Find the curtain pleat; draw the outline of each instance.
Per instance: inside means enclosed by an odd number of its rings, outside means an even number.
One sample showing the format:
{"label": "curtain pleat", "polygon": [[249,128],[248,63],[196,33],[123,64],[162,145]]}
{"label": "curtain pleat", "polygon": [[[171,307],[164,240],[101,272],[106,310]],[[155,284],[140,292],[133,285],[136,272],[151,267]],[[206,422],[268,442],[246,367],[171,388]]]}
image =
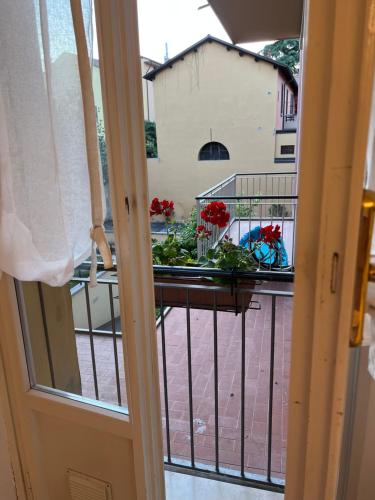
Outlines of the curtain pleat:
{"label": "curtain pleat", "polygon": [[102,197],[103,193],[102,171],[99,153],[96,123],[96,118],[91,69],[86,37],[83,14],[80,0],[70,0],[77,48],[79,69],[81,84],[86,136],[86,146],[89,172],[91,201],[92,225],[90,235],[93,242],[92,251],[92,266],[90,276],[90,281],[91,285],[96,285],[96,246],[98,248],[103,260],[104,266],[107,269],[112,267],[112,255],[103,229],[104,218]]}
{"label": "curtain pleat", "polygon": [[[78,57],[76,37],[73,22],[71,0],[1,0],[0,5],[0,269],[22,281],[41,281],[53,286],[61,286],[71,278],[75,268],[92,254],[92,241],[96,242],[108,267],[110,255],[103,228],[103,210],[100,168],[96,133],[95,110],[91,84],[86,80],[90,69],[92,6],[89,0],[77,2],[80,8],[80,47],[84,43],[84,60]],[[84,64],[84,77],[81,69]]]}

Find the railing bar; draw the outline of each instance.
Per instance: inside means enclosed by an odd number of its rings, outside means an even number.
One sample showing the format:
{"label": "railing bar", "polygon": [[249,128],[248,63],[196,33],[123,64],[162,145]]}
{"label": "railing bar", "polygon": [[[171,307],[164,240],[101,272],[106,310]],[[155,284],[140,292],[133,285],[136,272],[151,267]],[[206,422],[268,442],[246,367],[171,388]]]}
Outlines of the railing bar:
{"label": "railing bar", "polygon": [[43,326],[47,355],[48,361],[51,379],[52,388],[56,388],[56,383],[52,355],[51,347],[49,338],[47,318],[46,317],[45,305],[42,287],[42,283],[38,282],[38,290],[41,309]]}
{"label": "railing bar", "polygon": [[[285,219],[285,214],[286,208],[285,205],[282,211],[281,233],[283,238],[284,233],[284,229],[285,223],[284,225]],[[279,264],[280,268],[282,264],[282,258],[280,258],[280,251],[279,254]]]}
{"label": "railing bar", "polygon": [[[251,228],[252,212],[252,202],[253,201],[249,200],[249,214],[248,223],[249,227],[248,230],[250,234]],[[251,250],[250,245],[250,241],[249,244],[249,250]]]}
{"label": "railing bar", "polygon": [[244,296],[242,294],[241,307],[241,430],[241,474],[244,478],[245,474],[245,466],[244,462],[245,452],[245,364],[246,360],[245,349],[246,348],[245,341],[246,343],[245,332],[246,330],[245,319]]}
{"label": "railing bar", "polygon": [[281,479],[270,484],[266,480],[266,478],[257,474],[246,472],[245,477],[242,477],[233,470],[221,471],[219,474],[214,471],[214,468],[206,464],[197,464],[194,470],[181,459],[181,463],[178,463],[171,465],[166,464],[165,469],[172,472],[176,472],[184,474],[228,483],[238,485],[260,489],[273,492],[284,493],[285,487],[285,482]]}
{"label": "railing bar", "polygon": [[224,196],[226,197],[220,196],[211,196],[208,198],[196,197],[195,199],[199,201],[202,200],[209,202],[216,200],[220,200],[223,201],[223,198],[227,200],[250,199],[262,200],[285,199],[294,199],[298,200],[298,196],[294,195],[294,196],[283,195],[279,196],[273,195],[260,195],[256,194],[256,195],[245,196],[235,195],[231,196],[231,195]]}
{"label": "railing bar", "polygon": [[214,387],[215,409],[215,463],[216,471],[219,472],[219,424],[218,407],[219,403],[218,388],[218,343],[217,320],[217,292],[214,290],[213,313],[214,339]]}
{"label": "railing bar", "polygon": [[[91,333],[95,336],[102,337],[111,337],[112,335],[112,331],[101,330],[93,329]],[[76,334],[87,335],[89,335],[89,330],[84,328],[75,328],[74,330]],[[122,333],[117,331],[116,330],[116,335],[119,339],[120,338],[122,337]]]}
{"label": "railing bar", "polygon": [[[255,272],[251,275],[245,277],[257,281],[270,281],[287,282],[289,283],[295,281],[285,273],[281,271],[260,271],[259,273]],[[227,287],[223,286],[219,286],[203,285],[199,284],[195,285],[191,284],[165,283],[160,283],[156,281],[153,285],[157,288],[163,287],[168,288],[183,288],[187,287],[193,289],[200,289],[211,290],[216,289],[227,290]],[[182,273],[180,274],[175,272],[170,274],[173,276],[197,276],[193,274],[191,275]],[[221,275],[220,274],[212,276],[225,277],[231,278],[233,277],[226,274]],[[234,275],[233,278],[241,278],[241,277]],[[278,274],[280,274],[280,279],[278,279]]]}
{"label": "railing bar", "polygon": [[[284,175],[295,176],[297,173],[297,171],[283,171],[275,173],[271,172],[267,171],[269,172],[251,172],[253,173],[245,172],[238,172],[232,175],[233,176],[255,177],[262,176],[268,176],[270,177],[278,175]],[[230,178],[231,177],[227,178],[230,179]]]}
{"label": "railing bar", "polygon": [[194,467],[195,466],[194,445],[194,433],[193,410],[193,405],[192,382],[192,371],[191,348],[191,335],[190,312],[190,307],[189,290],[190,289],[186,288],[186,315],[187,337],[187,346],[188,368],[188,378],[189,400],[189,408],[190,430],[190,439],[191,461],[191,466]]}
{"label": "railing bar", "polygon": [[172,463],[171,458],[170,433],[169,407],[168,388],[167,364],[166,355],[165,331],[164,312],[164,307],[163,288],[161,288],[160,307],[160,312],[161,324],[160,322],[161,329],[162,351],[163,380],[164,396],[165,413],[166,423],[166,431],[167,449],[168,463]]}
{"label": "railing bar", "polygon": [[271,333],[270,362],[270,367],[269,390],[268,420],[268,431],[267,454],[267,480],[272,483],[271,477],[272,455],[272,436],[273,414],[273,400],[274,378],[274,364],[275,342],[275,327],[276,305],[276,296],[272,296],[271,324]]}
{"label": "railing bar", "polygon": [[[195,285],[181,284],[179,285],[175,284],[159,283],[155,283],[154,287],[159,288],[163,286],[166,288],[171,288],[191,290],[203,290],[209,292],[215,291],[219,292],[221,291],[228,292],[228,287],[210,286],[210,287],[199,285]],[[242,294],[248,293],[250,292],[254,295],[271,295],[282,296],[286,297],[293,296],[293,292],[286,291],[264,290],[255,290],[252,288],[240,288],[237,293]]]}
{"label": "railing bar", "polygon": [[[238,218],[238,244],[239,244],[241,237],[241,215]],[[241,201],[237,201],[236,206],[242,207],[242,206],[240,202]],[[241,214],[241,209],[240,208],[240,212]]]}
{"label": "railing bar", "polygon": [[112,332],[113,345],[114,355],[115,369],[116,381],[117,393],[118,405],[120,406],[122,405],[121,396],[121,391],[120,380],[119,369],[118,352],[117,348],[116,329],[114,309],[113,296],[113,284],[108,285],[110,305],[111,322]]}
{"label": "railing bar", "polygon": [[209,194],[218,189],[224,185],[229,183],[235,178],[236,174],[232,174],[232,175],[215,185],[199,195],[199,197],[205,197],[205,196],[209,197]]}
{"label": "railing bar", "polygon": [[[215,268],[190,267],[178,266],[153,265],[153,270],[155,275],[162,274],[183,275],[209,277],[213,277],[218,276],[222,277],[251,278],[258,280],[269,280],[273,277],[277,278],[277,281],[284,281],[284,280],[292,282],[294,279],[294,272],[256,271],[257,272],[244,271],[226,271],[221,269]],[[98,280],[98,284],[118,284],[118,280],[116,279],[108,282],[106,281]],[[89,283],[90,279],[88,278],[73,278],[71,280]],[[98,262],[98,269],[103,267],[103,263]],[[90,262],[83,262],[89,266],[90,266]],[[112,272],[116,272],[115,267]]]}
{"label": "railing bar", "polygon": [[[98,278],[97,281],[98,284],[108,284],[106,285],[112,284],[116,284],[118,283],[117,278],[116,278],[112,280],[106,280]],[[70,281],[72,281],[82,283],[89,283],[91,278],[87,277],[89,278],[72,277]],[[98,269],[103,268],[104,268],[104,266],[102,262],[98,262]],[[116,266],[114,266],[111,270],[111,272],[117,272]],[[92,264],[89,262],[83,262],[84,265],[90,266]]]}
{"label": "railing bar", "polygon": [[295,236],[296,218],[296,213],[297,209],[296,208],[296,204],[292,204],[293,210],[293,226],[292,245],[292,264],[294,267],[295,244]]}
{"label": "railing bar", "polygon": [[99,400],[99,394],[97,376],[96,363],[95,356],[95,352],[93,336],[92,322],[90,302],[89,295],[88,284],[89,283],[85,282],[85,291],[86,305],[89,333],[90,347],[92,364],[93,372],[94,383],[95,395],[96,400]]}
{"label": "railing bar", "polygon": [[[255,172],[251,174],[247,173],[237,173],[233,174],[227,178],[210,188],[204,192],[198,195],[199,198],[207,197],[216,190],[220,188],[224,185],[228,184],[237,176],[243,176],[247,178],[252,178],[253,182],[257,177],[264,176],[269,177],[270,175],[274,176],[274,173],[264,172],[259,172],[257,173]],[[295,176],[297,172],[279,172],[279,175],[286,175],[291,177]]]}

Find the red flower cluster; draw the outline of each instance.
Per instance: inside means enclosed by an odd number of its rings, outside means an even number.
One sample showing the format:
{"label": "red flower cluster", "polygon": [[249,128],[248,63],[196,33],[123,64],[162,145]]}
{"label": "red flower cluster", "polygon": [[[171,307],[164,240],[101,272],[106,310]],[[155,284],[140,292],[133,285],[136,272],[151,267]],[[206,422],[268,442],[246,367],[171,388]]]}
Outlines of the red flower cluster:
{"label": "red flower cluster", "polygon": [[207,239],[212,233],[211,231],[207,229],[204,225],[198,225],[196,229],[196,238],[201,239]]}
{"label": "red flower cluster", "polygon": [[225,203],[217,201],[215,201],[208,204],[201,213],[201,216],[203,220],[219,227],[220,228],[224,228],[227,224],[229,220],[230,216],[229,212],[227,212]]}
{"label": "red flower cluster", "polygon": [[260,235],[258,241],[263,241],[268,244],[272,245],[277,241],[280,239],[281,235],[280,226],[276,224],[275,228],[273,225],[269,225],[260,229]]}
{"label": "red flower cluster", "polygon": [[174,202],[172,201],[162,200],[161,202],[157,197],[152,200],[150,207],[150,216],[157,215],[163,215],[168,218],[172,216],[174,211]]}

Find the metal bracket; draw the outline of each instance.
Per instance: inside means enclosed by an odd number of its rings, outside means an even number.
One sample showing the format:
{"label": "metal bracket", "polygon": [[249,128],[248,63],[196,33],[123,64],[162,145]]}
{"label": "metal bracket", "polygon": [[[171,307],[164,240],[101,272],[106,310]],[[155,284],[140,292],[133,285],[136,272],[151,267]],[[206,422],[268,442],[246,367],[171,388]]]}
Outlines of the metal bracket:
{"label": "metal bracket", "polygon": [[251,300],[250,304],[249,309],[254,310],[261,310],[261,305],[259,301],[257,301]]}

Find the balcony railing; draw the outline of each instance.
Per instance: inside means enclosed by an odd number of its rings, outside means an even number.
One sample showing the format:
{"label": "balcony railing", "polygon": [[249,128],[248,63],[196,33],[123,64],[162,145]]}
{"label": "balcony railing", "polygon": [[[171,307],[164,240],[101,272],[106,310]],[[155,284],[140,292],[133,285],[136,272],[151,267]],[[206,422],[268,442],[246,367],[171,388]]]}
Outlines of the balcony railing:
{"label": "balcony railing", "polygon": [[283,116],[283,130],[296,130],[298,121],[297,114],[287,114]]}
{"label": "balcony railing", "polygon": [[[154,266],[156,307],[158,312],[156,327],[159,359],[165,463],[167,468],[238,484],[250,485],[274,491],[284,491],[287,407],[288,394],[293,273],[280,271],[240,272],[211,269]],[[26,322],[24,326],[30,372],[35,360],[49,372],[51,382],[32,378],[36,388],[123,413],[128,413],[122,340],[123,332],[119,310],[119,292],[116,268],[106,272],[99,263],[98,287],[90,288],[87,273],[89,266],[88,262],[63,290],[72,300],[72,309],[65,308],[65,317],[71,314],[74,327],[66,335],[72,334],[75,350],[59,350],[61,324],[53,321],[54,309],[50,310],[50,290],[39,285],[39,301],[28,304],[41,312],[41,325],[28,336]],[[69,359],[77,356],[79,369],[77,389],[56,383],[54,375],[64,370],[71,378]],[[16,286],[21,308],[24,301],[22,287]],[[33,341],[37,340],[38,350],[34,354]],[[230,285],[221,285],[222,280],[230,281]],[[228,300],[223,306],[223,296]]]}
{"label": "balcony railing", "polygon": [[201,212],[211,201],[224,201],[230,214],[229,225],[222,230],[216,227],[210,228],[213,232],[208,239],[203,241],[198,240],[198,256],[205,255],[208,249],[215,247],[220,240],[226,235],[233,239],[234,243],[239,244],[242,237],[258,226],[262,227],[271,224],[280,224],[282,236],[288,258],[288,263],[286,267],[293,268],[294,262],[295,224],[298,198],[296,194],[297,190],[296,172],[285,172],[284,173],[234,174],[200,195],[196,197],[197,215],[197,223],[202,224]]}
{"label": "balcony railing", "polygon": [[[156,305],[159,313],[157,325],[165,459],[166,467],[230,482],[255,486],[275,491],[283,491],[285,468],[285,451],[282,444],[285,440],[285,412],[288,388],[287,362],[284,357],[285,344],[293,294],[292,289],[293,274],[280,272],[234,273],[217,269],[181,268],[154,265]],[[121,339],[122,331],[118,310],[118,290],[115,269],[98,277],[98,287],[91,289],[88,285],[89,278],[74,277],[73,281],[81,285],[87,322],[83,325],[75,324],[75,333],[82,346],[82,337],[87,338],[85,359],[89,361],[92,387],[88,387],[86,374],[85,396],[126,408],[127,403],[124,383]],[[96,293],[95,304],[99,308],[98,289],[102,289],[103,298],[109,305],[107,322],[103,325],[94,325],[92,293]],[[220,298],[223,293],[236,294],[236,314],[224,311],[220,306]],[[198,275],[214,280],[232,278],[232,287],[202,283],[187,283],[186,278],[195,279]],[[99,372],[103,372],[102,351],[111,366],[104,367],[106,373],[113,370],[102,394]],[[209,297],[211,306],[203,310],[197,309],[194,297],[197,292]],[[238,278],[255,281],[247,288],[237,288]],[[177,308],[170,308],[171,295],[182,301]],[[112,396],[108,402],[108,385],[112,385]],[[162,282],[164,276],[169,276],[169,282]],[[230,377],[235,385],[230,387]]]}

